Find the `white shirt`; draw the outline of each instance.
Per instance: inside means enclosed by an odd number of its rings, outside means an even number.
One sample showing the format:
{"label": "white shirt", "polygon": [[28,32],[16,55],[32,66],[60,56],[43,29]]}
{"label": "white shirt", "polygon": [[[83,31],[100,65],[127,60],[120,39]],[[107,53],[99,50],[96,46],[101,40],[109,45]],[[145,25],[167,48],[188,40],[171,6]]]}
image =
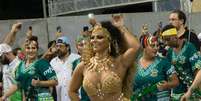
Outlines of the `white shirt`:
{"label": "white shirt", "polygon": [[16,82],[15,79],[15,73],[16,69],[18,66],[20,62],[20,61],[17,56],[10,64],[6,65],[4,65],[3,70],[3,93],[7,92],[7,91],[11,86],[13,84]]}
{"label": "white shirt", "polygon": [[68,56],[68,57],[65,62],[64,62],[57,57],[53,58],[50,63],[53,68],[55,71],[57,75],[58,81],[58,85],[66,85],[68,81],[69,82],[70,81],[72,72],[72,62],[79,58],[80,58],[80,56],[76,54],[72,53]]}
{"label": "white shirt", "polygon": [[56,86],[57,94],[57,100],[60,101],[71,101],[69,97],[67,92],[68,92],[70,81],[71,80],[72,68],[73,64],[72,66],[73,61],[74,61],[79,58],[80,58],[80,56],[76,54],[71,53],[67,58],[65,61],[60,60],[58,57],[56,57],[53,59],[52,59],[50,63],[54,70],[55,70],[57,77],[58,81],[58,85]]}

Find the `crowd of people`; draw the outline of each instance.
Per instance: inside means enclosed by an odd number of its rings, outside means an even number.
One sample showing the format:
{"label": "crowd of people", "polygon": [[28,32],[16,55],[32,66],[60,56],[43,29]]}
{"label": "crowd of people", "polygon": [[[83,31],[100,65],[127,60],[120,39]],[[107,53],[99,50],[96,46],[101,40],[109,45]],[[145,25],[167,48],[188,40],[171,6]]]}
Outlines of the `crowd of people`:
{"label": "crowd of people", "polygon": [[38,41],[38,37],[32,34],[32,28],[28,29],[25,40],[21,47],[13,49],[13,44],[16,40],[16,36],[22,25],[20,22],[13,25],[11,30],[0,44],[0,49],[1,77],[0,84],[1,96],[0,101],[197,101],[201,100],[201,77],[200,79],[201,71],[201,45],[200,47],[201,39],[185,25],[187,19],[185,13],[179,10],[174,10],[169,15],[169,24],[157,30],[153,34],[149,32],[144,28],[139,37],[134,36],[125,25],[123,14],[115,14],[111,16],[112,20],[110,21],[106,21],[98,22],[94,16],[90,15],[89,23],[93,26],[90,28],[84,26],[83,31],[75,40],[77,53],[71,52],[71,46],[70,39],[59,32],[58,33],[56,39],[48,43],[48,49],[41,55],[38,54],[39,45]]}

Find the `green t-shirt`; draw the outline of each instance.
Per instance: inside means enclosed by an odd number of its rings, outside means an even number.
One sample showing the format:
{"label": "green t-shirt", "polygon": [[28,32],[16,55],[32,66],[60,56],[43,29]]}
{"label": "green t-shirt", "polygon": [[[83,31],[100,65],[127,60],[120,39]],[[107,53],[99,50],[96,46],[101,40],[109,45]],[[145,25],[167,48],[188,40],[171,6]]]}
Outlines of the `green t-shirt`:
{"label": "green t-shirt", "polygon": [[168,51],[168,55],[167,56],[168,60],[172,63],[173,66],[174,64],[175,69],[178,74],[178,77],[180,81],[179,87],[178,85],[174,90],[174,93],[177,94],[186,92],[187,88],[187,86],[190,86],[193,80],[194,76],[194,71],[193,66],[190,60],[190,59],[197,51],[194,45],[189,42],[185,42],[182,49],[181,50],[178,54],[175,53],[171,47]]}
{"label": "green t-shirt", "polygon": [[26,62],[22,61],[21,62],[18,69],[17,68],[16,76],[16,80],[19,87],[22,88],[25,93],[25,96],[28,98],[37,98],[39,94],[44,93],[49,93],[49,88],[47,87],[34,87],[31,85],[32,79],[38,79],[42,81],[49,80],[56,80],[56,74],[54,70],[52,68],[47,60],[43,59],[40,59],[35,61],[27,67],[26,68],[25,63]]}

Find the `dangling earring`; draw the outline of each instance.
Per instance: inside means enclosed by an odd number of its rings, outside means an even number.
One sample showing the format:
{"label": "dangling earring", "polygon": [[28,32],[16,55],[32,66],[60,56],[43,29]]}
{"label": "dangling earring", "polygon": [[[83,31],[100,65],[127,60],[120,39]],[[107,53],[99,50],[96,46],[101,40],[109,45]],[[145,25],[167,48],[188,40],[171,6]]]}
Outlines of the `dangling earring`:
{"label": "dangling earring", "polygon": [[109,42],[109,53],[111,53],[111,44]]}
{"label": "dangling earring", "polygon": [[115,49],[117,54],[121,53],[120,52],[117,41],[114,41],[114,43]]}

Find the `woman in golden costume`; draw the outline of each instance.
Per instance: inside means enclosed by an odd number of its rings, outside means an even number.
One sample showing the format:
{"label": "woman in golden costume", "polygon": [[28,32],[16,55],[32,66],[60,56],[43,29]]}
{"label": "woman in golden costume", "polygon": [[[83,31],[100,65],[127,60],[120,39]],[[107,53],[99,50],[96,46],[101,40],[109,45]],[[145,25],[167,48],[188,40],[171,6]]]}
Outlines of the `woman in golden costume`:
{"label": "woman in golden costume", "polygon": [[76,68],[73,74],[71,84],[70,83],[69,95],[72,101],[78,101],[80,100],[79,96],[78,91],[81,85],[83,86],[89,97],[91,101],[130,101],[130,97],[132,93],[132,79],[135,69],[133,64],[135,59],[136,54],[140,46],[137,40],[127,29],[124,25],[122,16],[117,17],[113,16],[113,20],[111,24],[111,22],[102,22],[101,25],[95,26],[92,32],[92,34],[88,45],[85,45],[85,50],[82,57],[84,59]]}

